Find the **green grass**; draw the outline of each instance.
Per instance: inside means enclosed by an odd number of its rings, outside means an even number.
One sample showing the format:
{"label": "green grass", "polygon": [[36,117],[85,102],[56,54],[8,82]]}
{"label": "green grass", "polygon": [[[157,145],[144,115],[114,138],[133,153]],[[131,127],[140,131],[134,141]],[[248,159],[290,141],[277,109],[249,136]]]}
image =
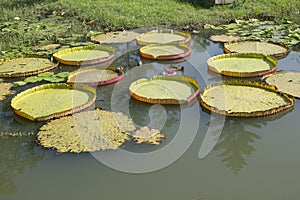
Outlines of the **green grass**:
{"label": "green grass", "polygon": [[214,5],[214,1],[204,0],[123,0],[87,0],[83,1],[71,0],[1,0],[0,5],[0,39],[0,51],[7,51],[12,48],[18,49],[22,52],[22,48],[46,43],[64,43],[78,40],[83,42],[87,38],[78,38],[78,34],[85,34],[91,31],[110,31],[132,29],[142,27],[164,27],[182,29],[186,30],[201,29],[205,23],[218,24],[227,23],[236,19],[258,18],[263,19],[271,19],[280,20],[284,18],[289,18],[293,21],[299,23],[300,21],[300,0],[236,0],[236,3],[225,5]]}

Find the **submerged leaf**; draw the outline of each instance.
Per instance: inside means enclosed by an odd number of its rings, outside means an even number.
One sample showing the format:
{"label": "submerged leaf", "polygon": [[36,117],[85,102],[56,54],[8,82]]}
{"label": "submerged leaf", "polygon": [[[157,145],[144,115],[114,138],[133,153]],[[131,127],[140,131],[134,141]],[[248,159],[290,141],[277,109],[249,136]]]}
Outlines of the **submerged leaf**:
{"label": "submerged leaf", "polygon": [[129,139],[127,131],[134,131],[135,127],[131,119],[122,113],[107,111],[96,109],[98,110],[89,111],[76,114],[51,121],[41,127],[37,135],[38,140],[43,147],[48,148],[55,148],[59,152],[72,152],[76,153],[85,152],[90,152],[109,149],[116,149]]}
{"label": "submerged leaf", "polygon": [[149,127],[145,126],[138,130],[137,130],[133,136],[133,138],[137,143],[138,144],[144,143],[148,143],[156,145],[159,145],[161,141],[162,138],[164,138],[166,137],[162,134],[160,134],[160,131],[156,129],[149,129]]}
{"label": "submerged leaf", "polygon": [[13,93],[15,92],[10,89],[13,87],[13,84],[9,83],[0,83],[0,101],[6,98],[4,97],[10,94],[15,94]]}

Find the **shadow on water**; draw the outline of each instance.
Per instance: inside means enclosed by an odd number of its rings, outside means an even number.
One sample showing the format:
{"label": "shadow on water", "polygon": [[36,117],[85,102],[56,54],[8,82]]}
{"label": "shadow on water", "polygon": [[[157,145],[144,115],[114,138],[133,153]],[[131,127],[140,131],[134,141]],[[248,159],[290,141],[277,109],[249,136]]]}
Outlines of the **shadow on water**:
{"label": "shadow on water", "polygon": [[[259,121],[254,118],[227,118],[221,131],[222,132],[217,144],[214,148],[215,151],[219,152],[218,156],[222,158],[222,162],[224,162],[228,168],[230,168],[234,174],[238,175],[240,170],[247,165],[246,159],[252,155],[256,150],[254,146],[256,141],[263,138],[259,135],[250,131],[249,132],[249,128],[261,128],[267,126],[268,122],[277,120],[283,117],[288,113],[292,111],[292,108],[276,115],[271,116],[263,117]],[[220,130],[215,130],[220,132]]]}

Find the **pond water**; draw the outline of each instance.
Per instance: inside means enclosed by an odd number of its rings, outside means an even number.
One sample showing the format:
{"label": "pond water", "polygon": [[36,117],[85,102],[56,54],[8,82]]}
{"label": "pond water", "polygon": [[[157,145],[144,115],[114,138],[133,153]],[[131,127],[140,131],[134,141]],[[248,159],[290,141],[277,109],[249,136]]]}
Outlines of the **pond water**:
{"label": "pond water", "polygon": [[[98,88],[97,107],[123,112],[131,116],[138,127],[148,125],[160,129],[166,136],[161,145],[157,146],[145,144],[139,145],[129,142],[123,145],[120,150],[77,154],[70,153],[58,154],[53,149],[43,149],[35,143],[35,136],[19,137],[4,137],[0,139],[0,199],[7,200],[32,199],[70,199],[74,200],[91,199],[127,199],[206,200],[234,199],[253,200],[266,200],[299,199],[300,137],[299,131],[300,103],[296,99],[294,108],[279,114],[267,117],[243,119],[212,115],[202,110],[198,101],[184,106],[169,106],[151,105],[133,100],[128,93],[128,87],[131,82],[142,77],[149,77],[163,72],[165,67],[173,63],[167,62],[157,62],[140,59],[135,42],[115,46],[118,50],[117,56],[111,65],[121,65],[125,68],[126,76],[118,83]],[[214,83],[223,79],[228,79],[207,71],[206,61],[209,57],[223,53],[222,45],[210,42],[199,35],[193,35],[191,43],[192,53],[188,59],[179,61],[174,64],[184,66],[184,71],[180,73],[196,79],[201,87],[201,92],[207,84]],[[43,123],[33,123],[14,115],[9,105],[12,95],[0,103],[0,132],[4,134],[10,132],[36,132]],[[293,70],[300,71],[300,52],[291,52],[286,58],[279,60],[279,70]],[[17,88],[17,92],[33,86],[27,86]],[[73,69],[63,67],[56,71]],[[136,65],[141,60],[143,65]]]}

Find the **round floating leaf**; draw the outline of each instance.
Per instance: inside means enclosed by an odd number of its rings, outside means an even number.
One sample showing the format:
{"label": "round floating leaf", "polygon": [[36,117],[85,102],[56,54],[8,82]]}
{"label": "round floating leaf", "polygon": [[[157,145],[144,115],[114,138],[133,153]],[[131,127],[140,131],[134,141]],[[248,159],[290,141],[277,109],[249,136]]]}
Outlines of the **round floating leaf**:
{"label": "round floating leaf", "polygon": [[129,88],[130,94],[136,99],[145,102],[155,104],[182,104],[190,102],[198,96],[199,92],[199,86],[197,82],[193,79],[189,77],[177,75],[170,76],[154,76],[149,80],[144,78],[136,81],[131,84]]}
{"label": "round floating leaf", "polygon": [[15,92],[10,89],[13,87],[13,84],[9,83],[0,83],[0,101],[6,98],[4,97],[10,94],[15,94],[13,93]]}
{"label": "round floating leaf", "polygon": [[293,96],[297,98],[300,98],[300,72],[282,71],[276,73],[268,75],[264,77],[263,78],[264,81],[270,85],[273,85],[277,87],[279,91],[286,93]]}
{"label": "round floating leaf", "polygon": [[36,76],[32,76],[27,78],[24,80],[24,82],[29,83],[35,83],[43,80],[43,77]]}
{"label": "round floating leaf", "polygon": [[161,31],[157,30],[153,30],[155,31],[151,31],[144,34],[142,34],[137,37],[137,41],[139,45],[159,44],[163,44],[175,42],[188,43],[191,39],[190,33],[180,31],[166,30]]}
{"label": "round floating leaf", "polygon": [[149,45],[145,46],[140,49],[140,55],[145,58],[152,59],[166,60],[183,58],[189,55],[190,55],[190,47],[184,44],[180,43],[170,43],[168,44],[159,44]]}
{"label": "round floating leaf", "polygon": [[236,36],[223,34],[221,35],[214,35],[210,36],[210,38],[209,39],[214,42],[221,42],[223,43],[236,41],[240,40],[240,37],[238,36]]}
{"label": "round floating leaf", "polygon": [[67,78],[70,73],[68,72],[61,72],[55,75],[57,77],[63,78]]}
{"label": "round floating leaf", "polygon": [[15,77],[19,77],[35,75],[41,73],[51,70],[57,67],[58,65],[59,64],[54,64],[47,58],[41,56],[33,55],[23,55],[22,57],[7,59],[3,62],[1,63],[0,61],[0,77],[10,78]]}
{"label": "round floating leaf", "polygon": [[65,78],[55,76],[51,76],[49,77],[44,77],[43,80],[53,83],[56,83],[63,82],[67,79]]}
{"label": "round floating leaf", "polygon": [[276,71],[278,62],[275,58],[269,56],[265,56],[262,54],[255,54],[249,53],[245,54],[239,53],[239,54],[236,53],[232,54],[227,54],[215,56],[207,60],[207,62],[209,69],[215,72],[219,73],[223,75],[239,77],[249,77],[260,76],[275,72]]}
{"label": "round floating leaf", "polygon": [[82,85],[78,85],[73,87],[66,84],[46,84],[44,85],[38,86],[27,90],[19,94],[11,100],[11,105],[13,108],[15,113],[30,120],[35,121],[42,121],[63,116],[77,112],[90,106],[95,102],[96,98],[96,92],[94,88],[87,86]]}
{"label": "round floating leaf", "polygon": [[96,86],[97,85],[105,85],[113,83],[118,81],[124,77],[124,73],[123,69],[119,67],[114,67],[112,66],[104,67],[97,66],[95,67],[82,68],[80,69],[70,73],[68,77],[67,83],[70,84],[84,84]]}
{"label": "round floating leaf", "polygon": [[108,33],[95,35],[91,36],[91,41],[99,43],[127,43],[132,41],[136,39],[140,34],[133,31],[122,31],[117,32],[110,32]]}
{"label": "round floating leaf", "polygon": [[224,44],[224,52],[227,53],[254,53],[263,54],[268,56],[272,56],[277,58],[281,58],[286,56],[290,51],[288,46],[287,46],[282,43],[263,42],[255,41],[240,41],[236,42],[232,42]]}
{"label": "round floating leaf", "polygon": [[280,92],[273,86],[262,84],[257,82],[241,81],[228,81],[226,82],[222,82],[210,85],[206,87],[201,95],[201,105],[206,109],[212,112],[224,115],[236,117],[255,117],[268,115],[275,114],[289,108],[293,107],[294,103],[294,99],[285,94]]}
{"label": "round floating leaf", "polygon": [[110,60],[114,57],[115,49],[111,47],[107,46],[99,45],[92,45],[88,46],[83,46],[71,48],[59,51],[52,56],[61,63],[67,65],[79,66],[80,65],[88,65],[100,63],[105,62]]}
{"label": "round floating leaf", "polygon": [[54,72],[45,72],[37,75],[39,76],[37,77],[49,77],[54,75]]}
{"label": "round floating leaf", "polygon": [[160,134],[160,131],[156,129],[150,129],[146,126],[138,130],[137,130],[133,136],[133,138],[137,143],[138,144],[144,143],[148,143],[156,145],[159,145],[161,141],[162,138],[164,138],[166,137],[162,134]]}
{"label": "round floating leaf", "polygon": [[90,152],[109,149],[116,149],[129,139],[127,131],[133,131],[136,129],[131,119],[122,113],[101,110],[97,110],[85,112],[77,113],[72,116],[68,116],[53,120],[41,127],[37,135],[37,139],[42,146],[46,148],[55,148],[59,152],[72,152],[76,153],[85,152]]}

